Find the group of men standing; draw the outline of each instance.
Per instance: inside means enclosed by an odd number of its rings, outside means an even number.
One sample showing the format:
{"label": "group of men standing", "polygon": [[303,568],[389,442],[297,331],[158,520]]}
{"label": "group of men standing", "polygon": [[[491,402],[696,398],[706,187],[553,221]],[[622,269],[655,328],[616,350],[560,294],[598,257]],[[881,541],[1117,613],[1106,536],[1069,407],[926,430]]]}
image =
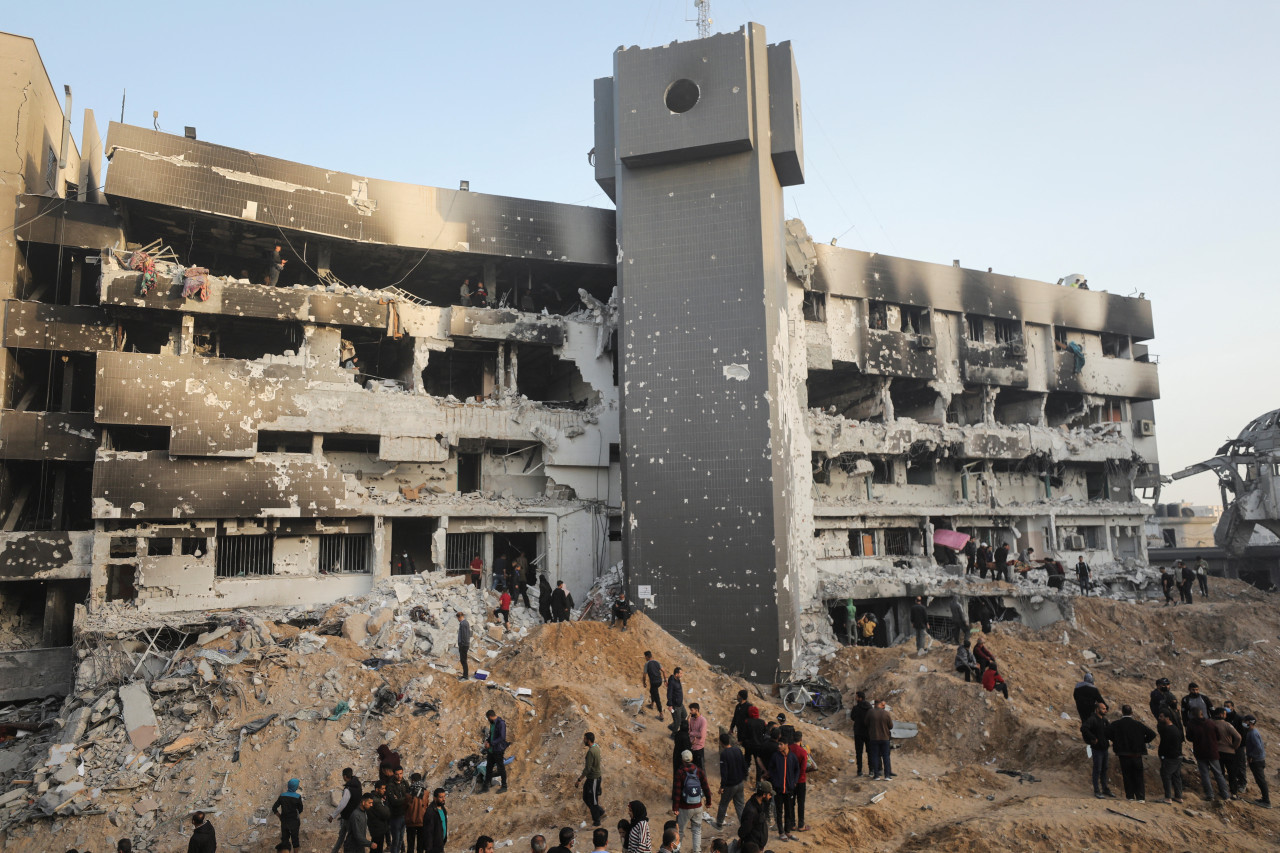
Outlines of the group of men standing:
{"label": "group of men standing", "polygon": [[[1160,580],[1165,606],[1193,603],[1193,587],[1198,581],[1201,597],[1208,598],[1208,563],[1200,557],[1194,570],[1181,560],[1176,561],[1172,570],[1164,566],[1160,568]],[[1174,603],[1172,594],[1176,587],[1180,600]]]}
{"label": "group of men standing", "polygon": [[[443,853],[449,837],[449,826],[445,790],[437,787],[429,796],[422,774],[415,772],[406,779],[399,755],[384,744],[379,749],[378,777],[372,788],[366,791],[350,766],[342,771],[343,790],[336,808],[329,815],[329,822],[339,821],[339,834],[330,853]],[[289,841],[282,817],[282,843],[276,850],[282,850]],[[295,823],[292,838],[296,850],[297,828]]]}

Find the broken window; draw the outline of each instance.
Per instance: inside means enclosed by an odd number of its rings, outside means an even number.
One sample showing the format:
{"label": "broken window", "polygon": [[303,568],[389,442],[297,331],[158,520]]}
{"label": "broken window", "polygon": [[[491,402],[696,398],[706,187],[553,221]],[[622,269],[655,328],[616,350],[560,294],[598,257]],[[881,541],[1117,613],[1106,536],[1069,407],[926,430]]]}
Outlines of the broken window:
{"label": "broken window", "polygon": [[900,330],[905,333],[922,334],[927,334],[931,331],[929,309],[912,306],[900,306]]}
{"label": "broken window", "polygon": [[946,419],[942,396],[927,380],[903,378],[895,378],[890,381],[889,391],[896,418],[909,418],[923,423],[940,424]]}
{"label": "broken window", "polygon": [[967,337],[968,341],[982,343],[985,339],[985,325],[982,317],[970,315],[966,317]]}
{"label": "broken window", "polygon": [[133,557],[137,555],[138,550],[137,541],[137,537],[111,537],[109,547],[109,557]]}
{"label": "broken window", "polygon": [[1087,499],[1091,501],[1101,501],[1110,499],[1109,479],[1106,471],[1096,469],[1085,471]]}
{"label": "broken window", "polygon": [[917,456],[908,460],[906,472],[906,482],[910,485],[934,485],[936,481],[936,460],[931,456]]}
{"label": "broken window", "polygon": [[1131,355],[1130,338],[1125,335],[1102,333],[1100,337],[1101,347],[1104,357],[1129,359]]}
{"label": "broken window", "polygon": [[874,484],[891,485],[893,482],[893,461],[886,458],[878,457],[871,457],[870,461],[872,465],[872,478],[871,482]]}
{"label": "broken window", "polygon": [[251,534],[249,535],[219,535],[217,541],[217,561],[215,575],[220,578],[235,578],[269,576],[274,574],[274,534]]}
{"label": "broken window", "polygon": [[878,556],[876,532],[872,530],[860,529],[851,529],[849,533],[849,549],[852,556],[859,557]]}
{"label": "broken window", "polygon": [[106,569],[107,582],[105,592],[107,601],[128,601],[135,600],[138,594],[136,584],[137,565],[132,564],[107,564]]}
{"label": "broken window", "polygon": [[868,304],[868,325],[869,329],[878,330],[887,330],[888,326],[888,313],[886,304],[878,301],[870,301]]}
{"label": "broken window", "polygon": [[168,427],[158,426],[143,426],[109,425],[104,431],[104,445],[106,449],[129,452],[169,451],[170,431]]}
{"label": "broken window", "polygon": [[826,293],[805,290],[803,296],[802,310],[804,319],[808,321],[821,322],[826,322]]}
{"label": "broken window", "polygon": [[468,453],[458,452],[457,457],[457,492],[462,493],[470,493],[479,492],[481,485],[481,469],[482,453]]}
{"label": "broken window", "polygon": [[832,461],[825,453],[819,452],[814,452],[811,454],[813,483],[824,485],[830,485],[831,481],[831,475],[830,470]]}
{"label": "broken window", "polygon": [[995,342],[999,344],[1011,343],[1022,339],[1022,327],[1021,323],[1013,320],[994,319],[994,328]]}
{"label": "broken window", "polygon": [[196,353],[204,356],[228,359],[256,360],[268,355],[298,354],[304,340],[304,333],[301,324],[272,322],[241,317],[223,320],[218,318],[198,317],[193,330],[193,348]]}
{"label": "broken window", "polygon": [[146,539],[148,556],[172,556],[173,552],[173,539],[168,537],[152,537]]}
{"label": "broken window", "polygon": [[453,348],[442,352],[432,352],[422,375],[424,386],[428,394],[440,397],[452,396],[458,400],[464,401],[485,396],[496,389],[498,345],[494,343],[465,340],[455,340]]}
{"label": "broken window", "polygon": [[856,365],[838,362],[831,370],[810,369],[807,375],[807,390],[809,406],[813,408],[834,409],[834,413],[854,420],[881,421],[884,416],[884,402],[881,394],[883,383],[880,377],[864,374]]}
{"label": "broken window", "polygon": [[516,390],[528,399],[538,401],[550,407],[583,409],[600,401],[600,394],[584,380],[575,361],[558,357],[550,346],[519,345],[516,375]]}
{"label": "broken window", "polygon": [[366,573],[371,572],[372,535],[368,534],[344,534],[326,534],[319,536],[319,571],[323,574]]}
{"label": "broken window", "polygon": [[446,535],[446,559],[445,568],[448,573],[455,573],[469,572],[472,559],[479,555],[483,560],[484,548],[484,533],[457,533]]}
{"label": "broken window", "polygon": [[379,457],[381,436],[375,435],[347,434],[326,434],[323,439],[323,449],[325,453],[362,453],[374,458]]}
{"label": "broken window", "polygon": [[884,544],[884,554],[895,556],[910,556],[914,554],[913,541],[917,531],[906,528],[889,528],[882,531]]}
{"label": "broken window", "polygon": [[207,539],[203,537],[190,537],[181,539],[181,554],[190,556],[203,557],[207,550]]}
{"label": "broken window", "polygon": [[1059,326],[1054,326],[1054,335],[1055,343],[1065,347],[1069,341],[1070,330],[1065,327]]}
{"label": "broken window", "polygon": [[262,431],[258,432],[257,449],[259,453],[269,452],[303,454],[310,454],[312,449],[312,441],[311,434],[302,432]]}

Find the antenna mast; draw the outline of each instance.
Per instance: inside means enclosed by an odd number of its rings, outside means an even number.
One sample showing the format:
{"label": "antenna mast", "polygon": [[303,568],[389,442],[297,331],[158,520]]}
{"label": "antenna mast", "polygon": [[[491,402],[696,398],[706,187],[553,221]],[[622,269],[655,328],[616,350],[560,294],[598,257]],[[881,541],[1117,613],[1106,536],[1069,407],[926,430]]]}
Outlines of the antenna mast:
{"label": "antenna mast", "polygon": [[710,0],[694,0],[694,4],[698,12],[697,24],[698,38],[706,38],[711,35]]}

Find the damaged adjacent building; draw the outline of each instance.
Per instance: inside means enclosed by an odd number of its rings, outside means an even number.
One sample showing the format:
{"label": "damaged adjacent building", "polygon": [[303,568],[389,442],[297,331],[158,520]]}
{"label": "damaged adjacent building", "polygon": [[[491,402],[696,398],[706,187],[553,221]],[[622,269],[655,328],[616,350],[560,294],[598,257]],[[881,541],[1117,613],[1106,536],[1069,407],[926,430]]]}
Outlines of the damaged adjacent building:
{"label": "damaged adjacent building", "polygon": [[[1148,301],[821,245],[782,213],[782,188],[804,181],[799,77],[789,43],[768,45],[761,26],[650,50],[619,49],[612,77],[596,81],[596,176],[617,211],[412,185],[350,175],[112,121],[104,143],[88,110],[78,149],[70,133],[70,89],[62,108],[31,40],[4,35],[5,105],[17,119],[17,152],[0,152],[9,222],[0,241],[0,287],[4,301],[0,593],[1,701],[68,687],[76,631],[168,624],[215,609],[311,608],[369,590],[384,577],[423,571],[466,572],[477,555],[488,573],[499,554],[523,552],[540,573],[581,597],[606,568],[623,560],[631,593],[669,630],[725,667],[764,679],[793,668],[800,650],[847,600],[886,608],[943,580],[956,554],[933,541],[940,529],[1097,565],[1144,560],[1142,492],[1159,487],[1152,408],[1159,384],[1145,345],[1153,334]],[[485,283],[486,301],[460,305],[462,283]],[[276,245],[285,263],[276,286],[265,285]]]}

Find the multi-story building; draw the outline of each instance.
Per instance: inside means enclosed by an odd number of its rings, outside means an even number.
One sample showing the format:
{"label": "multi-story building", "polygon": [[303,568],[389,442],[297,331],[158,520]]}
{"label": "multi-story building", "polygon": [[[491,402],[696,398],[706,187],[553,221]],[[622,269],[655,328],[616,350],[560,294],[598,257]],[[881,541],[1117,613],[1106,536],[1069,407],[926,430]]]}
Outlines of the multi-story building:
{"label": "multi-story building", "polygon": [[[463,572],[521,551],[551,582],[562,578],[579,599],[605,568],[625,558],[630,587],[654,618],[712,658],[762,678],[791,667],[805,642],[832,635],[828,608],[849,599],[897,610],[904,596],[944,584],[953,553],[932,542],[941,528],[1100,564],[1144,557],[1142,491],[1158,485],[1151,402],[1157,394],[1149,302],[1139,299],[814,244],[800,222],[782,222],[781,187],[803,180],[798,77],[788,44],[768,46],[756,27],[655,51],[619,50],[613,78],[597,82],[597,178],[618,203],[609,210],[394,183],[335,172],[113,121],[104,148],[87,113],[80,159],[32,42],[4,35],[5,105],[21,102],[18,154],[1,153],[14,214],[0,246],[0,298],[4,298],[0,596],[0,701],[70,683],[73,630],[177,623],[215,609],[318,605],[365,591],[382,576],[430,569]],[[277,245],[284,265],[275,287],[266,284]],[[461,305],[464,283],[488,292]]]}

